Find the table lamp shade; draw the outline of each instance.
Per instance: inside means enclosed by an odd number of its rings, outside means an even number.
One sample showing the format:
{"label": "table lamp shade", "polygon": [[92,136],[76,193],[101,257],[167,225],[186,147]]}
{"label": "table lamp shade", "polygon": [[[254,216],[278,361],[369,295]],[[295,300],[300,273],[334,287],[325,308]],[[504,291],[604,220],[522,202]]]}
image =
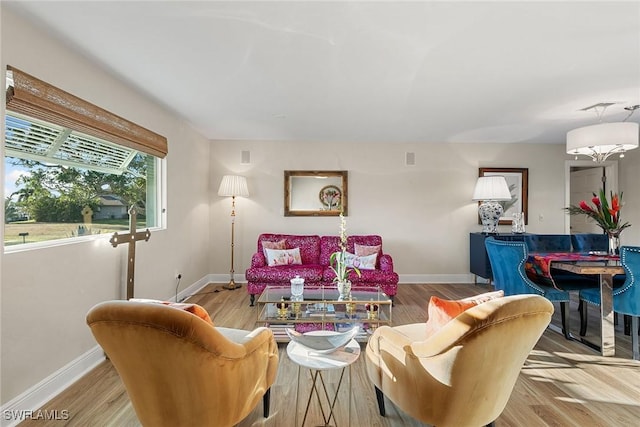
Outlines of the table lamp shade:
{"label": "table lamp shade", "polygon": [[230,175],[225,175],[222,179],[218,192],[219,196],[245,197],[249,196],[248,188],[246,178],[242,176]]}
{"label": "table lamp shade", "polygon": [[511,200],[511,194],[504,176],[484,176],[478,178],[473,195],[472,200],[477,201],[483,201],[487,200],[502,201]]}

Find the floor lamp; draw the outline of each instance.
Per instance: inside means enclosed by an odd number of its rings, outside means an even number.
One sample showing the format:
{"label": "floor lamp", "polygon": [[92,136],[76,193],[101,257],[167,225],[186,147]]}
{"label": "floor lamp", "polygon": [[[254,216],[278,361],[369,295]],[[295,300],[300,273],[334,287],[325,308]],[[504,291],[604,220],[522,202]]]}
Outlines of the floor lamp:
{"label": "floor lamp", "polygon": [[248,197],[249,195],[246,178],[242,176],[229,175],[225,175],[222,179],[218,192],[218,196],[228,197],[232,197],[231,222],[231,255],[230,278],[229,283],[222,288],[233,290],[240,287],[240,285],[236,285],[234,278],[234,239],[235,209],[235,197]]}

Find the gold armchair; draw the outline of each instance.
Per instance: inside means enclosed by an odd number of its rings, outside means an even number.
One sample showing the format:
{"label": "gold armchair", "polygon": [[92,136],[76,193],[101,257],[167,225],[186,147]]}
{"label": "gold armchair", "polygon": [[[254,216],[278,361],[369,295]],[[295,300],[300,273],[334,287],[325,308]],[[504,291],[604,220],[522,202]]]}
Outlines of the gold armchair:
{"label": "gold armchair", "polygon": [[188,312],[164,305],[129,301],[107,301],[94,306],[87,315],[87,323],[122,379],[137,415],[144,426],[230,426],[236,424],[248,415],[262,397],[265,418],[269,413],[269,390],[275,380],[278,364],[278,348],[271,331],[265,328],[258,328],[252,332],[218,327]]}
{"label": "gold armchair", "polygon": [[377,329],[370,339],[366,349],[366,363],[368,375],[374,385],[381,415],[385,416],[384,395],[408,414],[423,422],[441,427],[452,426],[475,426],[490,425],[504,410],[525,360],[551,320],[553,305],[546,298],[535,295],[518,295],[495,299],[470,308],[429,336],[424,323],[392,327],[384,326]]}

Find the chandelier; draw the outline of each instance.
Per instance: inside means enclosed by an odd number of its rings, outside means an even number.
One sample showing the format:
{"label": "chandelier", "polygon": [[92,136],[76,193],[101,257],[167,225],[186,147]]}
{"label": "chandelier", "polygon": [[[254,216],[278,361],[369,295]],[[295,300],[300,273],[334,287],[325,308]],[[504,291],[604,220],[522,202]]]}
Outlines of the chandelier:
{"label": "chandelier", "polygon": [[[626,118],[621,122],[601,123],[583,127],[572,130],[567,133],[566,145],[567,153],[574,155],[577,161],[579,155],[585,155],[591,157],[594,162],[601,163],[605,161],[611,154],[619,153],[620,157],[624,157],[624,152],[639,147],[640,127],[638,123],[625,121],[640,107],[640,105],[635,105],[624,109],[630,112]],[[593,109],[601,120],[604,111],[613,103],[601,103],[582,109],[585,111]]]}

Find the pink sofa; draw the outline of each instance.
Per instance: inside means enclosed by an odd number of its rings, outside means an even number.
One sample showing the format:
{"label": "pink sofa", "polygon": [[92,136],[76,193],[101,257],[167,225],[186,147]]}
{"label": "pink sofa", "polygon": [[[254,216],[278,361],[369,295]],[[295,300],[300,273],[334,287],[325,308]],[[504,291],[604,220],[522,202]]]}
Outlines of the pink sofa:
{"label": "pink sofa", "polygon": [[[247,288],[250,295],[250,306],[254,305],[255,295],[260,295],[267,285],[290,285],[290,279],[297,275],[305,279],[305,287],[312,286],[332,285],[335,275],[329,265],[329,261],[331,254],[340,250],[339,243],[339,236],[295,235],[284,234],[262,234],[258,237],[257,246],[257,251],[253,254],[250,268],[246,270],[245,276],[248,283]],[[375,269],[371,270],[362,270],[359,277],[354,271],[350,272],[350,278],[353,288],[372,287],[379,286],[391,299],[397,293],[398,275],[393,269],[393,261],[391,256],[383,252],[381,235],[354,235],[348,236],[347,251],[355,254],[355,244],[370,246],[380,245],[380,251],[377,257]],[[284,239],[286,249],[300,248],[301,264],[268,266],[263,249],[263,242],[280,242]]]}

